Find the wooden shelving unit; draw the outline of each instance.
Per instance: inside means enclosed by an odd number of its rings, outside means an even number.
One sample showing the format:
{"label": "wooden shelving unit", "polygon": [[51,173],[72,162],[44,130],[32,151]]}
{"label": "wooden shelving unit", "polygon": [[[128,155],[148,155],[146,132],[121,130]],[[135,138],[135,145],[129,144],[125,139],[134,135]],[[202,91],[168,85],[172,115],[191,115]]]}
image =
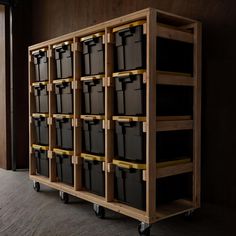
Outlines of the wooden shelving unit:
{"label": "wooden shelving unit", "polygon": [[[30,179],[93,203],[136,219],[142,222],[140,227],[144,230],[157,221],[182,213],[191,211],[200,207],[200,181],[201,119],[201,26],[200,22],[150,8],[118,18],[84,29],[34,45],[29,47],[29,141]],[[146,211],[140,210],[118,202],[114,198],[114,167],[112,163],[114,156],[114,118],[113,109],[113,102],[114,92],[112,76],[114,72],[113,65],[113,28],[139,20],[145,20],[144,27],[146,34],[146,70],[145,74],[146,92],[146,116],[138,121],[143,122],[143,130],[146,134],[146,170],[142,171],[146,184]],[[81,38],[100,32],[105,32],[103,38],[105,46],[105,74],[97,79],[102,79],[105,90],[105,114],[103,121],[103,126],[105,130],[105,161],[104,165],[105,175],[105,197],[101,197],[84,190],[82,185],[81,136],[81,121],[85,118],[81,112],[81,81],[90,78],[81,76]],[[73,123],[74,135],[74,147],[72,161],[74,165],[74,185],[70,186],[57,182],[56,169],[56,162],[53,153],[55,146],[55,123],[53,117],[55,113],[55,101],[53,81],[55,77],[55,61],[53,57],[53,45],[71,40],[73,53],[73,75],[72,82],[74,105]],[[32,122],[32,116],[35,111],[32,85],[35,81],[32,57],[32,52],[44,48],[47,50],[49,79],[47,87],[49,95],[49,111],[48,115],[49,135],[49,149],[48,153],[49,163],[49,178],[37,175],[35,159],[32,152],[32,146],[36,140]],[[170,39],[186,42],[193,44],[194,58],[193,75],[161,71],[156,71],[157,36]],[[193,130],[193,158],[186,162],[167,163],[167,165],[157,165],[156,160],[156,132],[178,130]],[[174,116],[156,117],[156,87],[159,85],[189,86],[193,88],[193,116]],[[182,174],[183,173],[192,173],[192,186],[193,191],[192,199],[183,199],[172,202],[166,205],[156,205],[156,181],[164,177]]]}

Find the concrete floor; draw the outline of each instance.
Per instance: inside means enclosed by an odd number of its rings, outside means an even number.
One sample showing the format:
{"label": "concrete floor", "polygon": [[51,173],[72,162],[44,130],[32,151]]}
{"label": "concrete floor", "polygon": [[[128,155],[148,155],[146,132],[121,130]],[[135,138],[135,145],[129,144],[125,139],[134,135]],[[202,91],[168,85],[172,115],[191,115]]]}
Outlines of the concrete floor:
{"label": "concrete floor", "polygon": [[[102,220],[97,218],[94,214],[91,204],[73,197],[68,205],[63,204],[59,198],[58,191],[46,187],[41,185],[41,192],[38,193],[33,190],[32,183],[28,177],[28,172],[17,172],[7,171],[0,169],[0,236],[27,236],[31,235],[54,236],[89,236],[109,236],[114,235],[131,236],[138,235],[137,230],[138,221],[110,211],[106,211],[106,219]],[[181,216],[174,217],[157,223],[152,226],[151,235],[162,236],[207,236],[211,235],[218,236],[235,236],[236,209],[229,209],[208,205],[197,211],[196,210],[193,221],[187,221]]]}

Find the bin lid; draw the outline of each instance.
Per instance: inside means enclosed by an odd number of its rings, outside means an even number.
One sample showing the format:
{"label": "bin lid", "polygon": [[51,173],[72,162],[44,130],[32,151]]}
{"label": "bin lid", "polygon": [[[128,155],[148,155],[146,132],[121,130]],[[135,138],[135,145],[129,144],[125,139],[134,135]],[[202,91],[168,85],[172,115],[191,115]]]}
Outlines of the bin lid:
{"label": "bin lid", "polygon": [[80,40],[81,42],[91,39],[103,36],[105,33],[106,32],[100,32],[98,33],[92,34],[81,38]]}
{"label": "bin lid", "polygon": [[73,115],[65,114],[53,114],[53,118],[60,119],[66,118],[71,119],[73,118]]}
{"label": "bin lid", "polygon": [[73,43],[73,41],[71,40],[67,40],[69,41],[65,41],[58,44],[53,45],[53,49],[57,48],[58,47],[62,47],[64,45],[69,45]]}
{"label": "bin lid", "polygon": [[48,114],[38,113],[34,113],[33,112],[32,117],[36,118],[45,117],[46,118],[50,116]]}
{"label": "bin lid", "polygon": [[65,79],[53,80],[53,84],[61,84],[67,82],[65,83],[69,83],[73,81],[73,78],[69,78]]}
{"label": "bin lid", "polygon": [[33,144],[32,147],[33,149],[40,150],[47,150],[45,151],[49,150],[49,147],[48,146],[36,145],[38,144]]}
{"label": "bin lid", "polygon": [[48,83],[48,81],[45,81],[41,82],[36,82],[32,83],[32,86],[34,86],[47,85]]}
{"label": "bin lid", "polygon": [[84,160],[99,161],[103,161],[104,162],[105,161],[105,157],[103,156],[99,156],[85,153],[81,153],[81,158],[86,159]]}
{"label": "bin lid", "polygon": [[131,71],[116,72],[111,75],[114,77],[126,77],[131,75],[135,75],[142,74],[146,72],[146,70],[129,70]]}
{"label": "bin lid", "polygon": [[104,120],[105,118],[105,116],[101,115],[81,115],[80,118],[84,120],[91,120],[89,121],[96,120]]}
{"label": "bin lid", "polygon": [[72,156],[73,155],[73,151],[66,150],[54,148],[53,151],[54,153],[62,155],[68,155]]}
{"label": "bin lid", "polygon": [[113,162],[112,163],[117,166],[120,167],[128,169],[139,169],[143,170],[146,169],[146,164],[141,164],[130,162],[118,160],[113,160]]}
{"label": "bin lid", "polygon": [[145,20],[141,20],[139,21],[138,21],[130,23],[123,25],[113,28],[113,33],[119,31],[123,29],[130,28],[142,25],[147,22]]}
{"label": "bin lid", "polygon": [[41,48],[37,50],[32,51],[31,53],[32,55],[37,54],[41,51],[42,52],[44,52],[48,50],[48,48],[44,47],[45,48]]}
{"label": "bin lid", "polygon": [[128,116],[114,116],[113,115],[112,120],[115,120],[121,122],[130,122],[134,121],[139,122],[144,122],[146,121],[146,117]]}

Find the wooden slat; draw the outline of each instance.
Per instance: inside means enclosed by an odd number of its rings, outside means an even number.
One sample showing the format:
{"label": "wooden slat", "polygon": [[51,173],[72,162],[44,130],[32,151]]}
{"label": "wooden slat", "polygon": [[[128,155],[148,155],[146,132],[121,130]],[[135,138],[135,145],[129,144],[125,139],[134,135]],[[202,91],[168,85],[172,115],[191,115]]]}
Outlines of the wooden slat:
{"label": "wooden slat", "polygon": [[166,167],[161,168],[157,168],[157,176],[158,180],[160,178],[171,176],[177,175],[185,173],[188,173],[193,171],[193,164],[191,163],[182,163],[184,164],[180,164]]}
{"label": "wooden slat", "polygon": [[157,121],[156,127],[156,131],[158,132],[165,131],[184,130],[188,130],[193,129],[193,121],[191,120],[180,120],[178,121]]}
{"label": "wooden slat", "polygon": [[160,71],[157,71],[157,84],[164,85],[168,85],[185,86],[193,86],[195,85],[195,81],[193,77],[190,75],[181,74],[177,73],[173,73]]}
{"label": "wooden slat", "polygon": [[73,100],[74,122],[74,128],[73,126],[74,132],[74,155],[76,158],[76,163],[74,163],[74,190],[81,190],[82,188],[82,161],[80,157],[80,155],[82,151],[82,143],[81,124],[80,126],[81,121],[80,117],[81,113],[81,105],[82,107],[81,100],[81,94],[82,94],[80,82],[81,74],[81,58],[80,43],[78,38],[74,38],[73,42],[73,76]]}
{"label": "wooden slat", "polygon": [[177,200],[173,202],[169,203],[165,205],[161,205],[157,207],[157,211],[156,218],[157,216],[157,221],[162,220],[167,218],[172,217],[176,215],[181,214],[185,212],[187,212],[194,209],[194,206],[192,202],[187,200],[181,199],[182,200]]}
{"label": "wooden slat", "polygon": [[147,79],[146,88],[147,97],[146,101],[147,113],[146,111],[147,117],[146,142],[146,161],[147,167],[146,172],[147,170],[146,183],[146,211],[147,215],[151,220],[155,218],[156,210],[156,119],[155,121],[156,113],[156,76],[157,78],[156,69],[156,24],[157,16],[155,11],[151,8],[147,17]]}
{"label": "wooden slat", "polygon": [[175,28],[162,24],[158,23],[156,27],[157,32],[157,36],[160,37],[181,41],[189,43],[193,43],[193,34],[188,32],[183,31],[179,29]]}
{"label": "wooden slat", "polygon": [[[109,162],[110,163],[111,163],[113,159],[114,155],[114,133],[112,128],[108,123],[112,120],[114,99],[113,88],[113,87],[106,84],[105,89],[105,168],[105,190],[106,202],[110,202],[114,200],[114,174],[113,172],[109,172],[107,167]],[[105,31],[105,75],[107,79],[112,77],[113,69],[114,69],[113,60],[113,46],[112,42],[113,40],[111,39],[112,35],[111,32],[113,31],[109,28],[106,28]]]}
{"label": "wooden slat", "polygon": [[196,84],[194,88],[194,132],[193,149],[194,147],[193,156],[193,163],[194,167],[193,174],[193,199],[194,205],[196,208],[200,207],[201,195],[201,46],[202,28],[201,23],[196,23],[194,27],[194,76],[196,79]]}

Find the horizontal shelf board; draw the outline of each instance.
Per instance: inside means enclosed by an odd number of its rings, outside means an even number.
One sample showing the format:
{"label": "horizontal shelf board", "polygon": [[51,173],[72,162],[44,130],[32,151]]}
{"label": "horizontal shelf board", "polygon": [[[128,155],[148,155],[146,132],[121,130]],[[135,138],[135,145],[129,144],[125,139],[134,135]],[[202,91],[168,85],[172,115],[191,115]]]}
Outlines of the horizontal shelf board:
{"label": "horizontal shelf board", "polygon": [[156,221],[157,221],[171,217],[177,215],[181,214],[190,210],[196,209],[195,208],[193,202],[183,199],[179,199],[181,200],[177,200],[165,205],[161,205],[158,207],[157,208],[156,217],[157,217]]}
{"label": "horizontal shelf board", "polygon": [[157,121],[180,121],[191,120],[192,118],[192,116],[188,115],[184,115],[186,116],[157,116]]}
{"label": "horizontal shelf board", "polygon": [[45,184],[45,185],[56,189],[60,191],[66,192],[71,195],[102,206],[109,209],[125,215],[134,218],[138,220],[143,221],[148,223],[150,219],[146,216],[146,212],[129,206],[125,204],[117,202],[107,202],[104,197],[102,197],[86,191],[76,191],[75,192],[74,187],[61,183],[55,182],[51,182],[48,178],[41,176],[34,175],[30,175],[30,179],[37,181],[40,183]]}
{"label": "horizontal shelf board", "polygon": [[193,164],[192,162],[188,162],[186,163],[181,163],[174,165],[172,165],[164,167],[157,167],[157,179],[172,176],[187,173],[189,173],[193,171]]}
{"label": "horizontal shelf board", "polygon": [[162,85],[168,85],[185,86],[193,86],[195,85],[195,81],[193,77],[189,74],[184,74],[171,72],[157,71],[157,84]]}
{"label": "horizontal shelf board", "polygon": [[156,128],[157,132],[166,131],[184,130],[189,130],[193,129],[193,120],[181,120],[163,121],[165,120],[159,121],[157,120]]}
{"label": "horizontal shelf board", "polygon": [[[188,43],[193,43],[194,41],[194,36],[193,34],[182,30],[177,28],[171,27],[168,25],[158,23],[157,26],[157,36],[174,40],[176,40]],[[158,48],[158,45],[157,46]]]}

